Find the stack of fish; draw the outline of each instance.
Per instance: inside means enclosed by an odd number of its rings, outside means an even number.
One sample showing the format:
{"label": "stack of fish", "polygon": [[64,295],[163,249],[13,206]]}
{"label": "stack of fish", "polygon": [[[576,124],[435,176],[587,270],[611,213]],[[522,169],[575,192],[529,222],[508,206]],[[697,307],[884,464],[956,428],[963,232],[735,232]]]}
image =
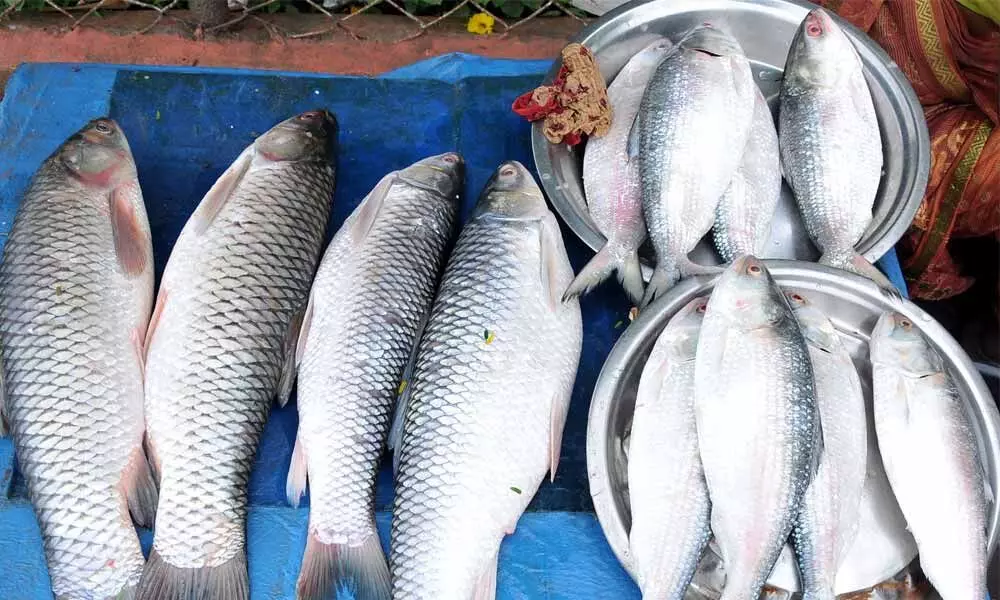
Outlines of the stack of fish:
{"label": "stack of fish", "polygon": [[[726,574],[721,598],[753,600],[759,596],[787,540],[795,551],[804,599],[834,599],[838,571],[857,534],[866,475],[867,419],[861,378],[834,325],[803,293],[781,291],[761,261],[746,254],[727,267],[709,297],[694,299],[670,320],[659,336],[640,376],[629,449],[628,482],[632,516],[629,549],[644,599],[683,599],[711,536],[715,538]],[[875,429],[888,480],[917,543],[922,569],[944,599],[984,598],[987,550],[986,513],[990,499],[968,414],[943,360],[910,320],[891,311],[879,319],[870,341]]]}
{"label": "stack of fish", "polygon": [[[696,264],[687,256],[710,230],[721,260],[728,263],[743,253],[766,257],[772,219],[780,196],[782,172],[793,192],[808,234],[822,253],[821,263],[864,274],[892,293],[893,287],[883,275],[854,250],[870,222],[881,175],[882,147],[875,109],[858,54],[847,36],[825,11],[817,8],[807,15],[793,40],[782,84],[777,132],[768,104],[754,80],[748,60],[737,40],[707,22],[689,31],[674,44],[657,39],[631,58],[608,88],[615,116],[609,133],[586,144],[583,177],[589,212],[608,243],[574,280],[569,295],[585,292],[617,270],[629,297],[645,306],[685,276],[719,272],[719,267]],[[639,273],[638,249],[648,234],[656,256],[655,270],[645,291]]]}
{"label": "stack of fish", "polygon": [[[271,401],[286,402],[298,377],[300,426],[287,483],[288,500],[296,506],[309,481],[312,495],[307,541],[297,588],[299,599],[332,599],[346,586],[361,600],[494,597],[499,547],[548,473],[554,475],[582,343],[580,303],[562,297],[573,276],[558,224],[529,172],[516,161],[499,166],[447,261],[464,181],[464,160],[455,153],[432,156],[386,176],[356,208],[320,257],[333,194],[337,123],[327,111],[309,111],[278,124],[243,151],[206,194],[175,242],[154,303],[152,237],[126,136],[112,119],[96,119],[64,143],[39,169],[18,210],[0,269],[0,316],[4,393],[1,404],[40,524],[54,593],[59,599],[242,600],[250,597],[246,552],[247,483]],[[384,556],[374,524],[374,483],[402,381],[404,387],[394,438],[398,475],[391,561]],[[148,562],[142,554],[132,521],[156,528]]]}

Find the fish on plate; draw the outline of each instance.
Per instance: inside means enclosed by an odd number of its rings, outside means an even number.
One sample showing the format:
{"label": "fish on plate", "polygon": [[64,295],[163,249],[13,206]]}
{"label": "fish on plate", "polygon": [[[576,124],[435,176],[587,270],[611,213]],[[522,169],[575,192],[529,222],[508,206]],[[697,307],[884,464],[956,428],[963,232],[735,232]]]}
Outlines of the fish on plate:
{"label": "fish on plate", "polygon": [[500,542],[511,532],[547,473],[554,475],[558,463],[561,439],[581,350],[582,328],[579,301],[561,299],[573,275],[557,222],[528,170],[513,160],[501,165],[485,188],[450,257],[417,354],[400,442],[390,561],[394,600],[461,600],[494,598]]}
{"label": "fish on plate", "polygon": [[657,340],[643,369],[638,386],[628,456],[628,484],[632,522],[629,538],[629,547],[644,600],[682,600],[696,570],[710,536],[710,503],[699,451],[694,409],[695,356],[707,298],[695,298],[671,319]]}
{"label": "fish on plate", "polygon": [[296,507],[308,481],[311,489],[307,543],[297,586],[299,600],[333,598],[338,587],[352,587],[357,600],[390,600],[389,570],[374,522],[374,484],[402,375],[416,343],[420,327],[432,303],[447,244],[453,233],[465,167],[460,155],[448,153],[424,159],[404,169],[387,174],[346,220],[325,252],[312,287],[309,304],[297,345],[299,430],[288,479],[288,500]]}
{"label": "fish on plate", "polygon": [[793,39],[785,67],[780,96],[779,115],[779,143],[783,173],[793,192],[809,236],[821,251],[820,263],[855,272],[870,278],[888,291],[896,290],[885,276],[854,249],[871,222],[883,164],[882,144],[873,100],[863,72],[861,60],[848,36],[825,10],[816,7],[805,17]]}
{"label": "fish on plate", "polygon": [[701,458],[711,501],[711,525],[725,565],[726,581],[721,600],[756,600],[791,532],[805,491],[815,472],[818,426],[813,372],[806,343],[784,294],[761,261],[747,254],[730,263],[713,289],[700,332],[695,365],[695,412]]}
{"label": "fish on plate", "polygon": [[122,129],[109,117],[93,120],[63,143],[38,169],[22,199],[6,244],[0,272],[0,341],[2,345],[3,387],[0,410],[11,428],[18,466],[25,479],[40,526],[52,589],[58,599],[132,598],[145,562],[130,515],[141,525],[152,526],[157,502],[155,485],[142,445],[144,427],[142,349],[153,298],[153,261],[150,231],[133,157]]}
{"label": "fish on plate", "polygon": [[987,540],[987,506],[995,499],[984,474],[975,435],[963,400],[941,355],[908,317],[888,311],[880,317],[871,335],[870,354],[873,369],[874,413],[877,439],[888,479],[918,548],[921,568],[943,600],[986,598]]}
{"label": "fish on plate", "polygon": [[246,553],[247,484],[260,437],[273,399],[286,402],[293,383],[296,342],[322,245],[333,198],[336,122],[328,112],[316,109],[285,120],[256,139],[217,180],[187,222],[173,248],[162,278],[147,338],[145,393],[148,441],[153,465],[159,476],[160,495],[153,546],[137,593],[140,600],[248,599],[249,593]]}
{"label": "fish on plate", "polygon": [[638,163],[644,217],[656,256],[656,266],[641,303],[645,305],[668,290],[682,277],[705,272],[717,272],[718,268],[695,265],[687,256],[711,228],[720,199],[736,173],[749,137],[754,109],[756,88],[748,60],[738,42],[722,30],[705,23],[689,31],[656,69],[645,91],[628,143],[628,158]]}
{"label": "fish on plate", "polygon": [[567,291],[567,297],[585,293],[617,271],[619,280],[631,300],[637,303],[641,300],[644,290],[638,250],[647,236],[646,227],[642,212],[642,202],[637,161],[628,161],[627,150],[628,136],[650,77],[673,45],[665,37],[650,43],[630,59],[616,76],[608,89],[608,98],[614,112],[610,131],[602,137],[594,137],[587,142],[583,163],[583,182],[589,214],[606,240],[605,244],[576,277]]}

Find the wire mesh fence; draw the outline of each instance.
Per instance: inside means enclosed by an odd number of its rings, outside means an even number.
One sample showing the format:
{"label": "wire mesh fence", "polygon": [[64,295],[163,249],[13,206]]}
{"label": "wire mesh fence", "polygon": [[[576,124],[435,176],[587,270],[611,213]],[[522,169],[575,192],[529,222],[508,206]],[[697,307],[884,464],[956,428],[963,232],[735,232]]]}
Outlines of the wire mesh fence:
{"label": "wire mesh fence", "polygon": [[[74,29],[111,11],[125,10],[149,12],[149,22],[135,28],[135,33],[146,33],[169,20],[188,27],[198,37],[238,29],[241,23],[251,20],[262,24],[270,34],[287,39],[316,38],[341,30],[356,39],[364,39],[364,35],[353,26],[361,15],[392,14],[405,18],[412,27],[412,32],[396,41],[406,41],[421,36],[428,30],[445,22],[465,18],[469,34],[509,34],[530,21],[556,16],[566,16],[585,24],[590,17],[564,0],[345,0],[213,0],[0,0],[0,23],[28,11],[58,13],[66,17],[66,26]],[[289,31],[282,28],[273,16],[280,12],[315,13],[316,26],[304,31]]]}

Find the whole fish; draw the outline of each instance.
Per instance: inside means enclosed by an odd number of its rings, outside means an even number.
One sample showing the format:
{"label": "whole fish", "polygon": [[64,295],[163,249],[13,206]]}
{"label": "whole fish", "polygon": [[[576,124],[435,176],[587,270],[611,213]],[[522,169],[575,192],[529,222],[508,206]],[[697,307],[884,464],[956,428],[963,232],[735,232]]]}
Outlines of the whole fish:
{"label": "whole fish", "polygon": [[299,341],[298,399],[299,431],[288,480],[289,501],[296,506],[305,490],[307,471],[311,489],[309,533],[298,583],[298,599],[327,599],[344,585],[353,586],[358,600],[389,600],[389,571],[374,522],[374,484],[403,371],[416,343],[420,324],[429,310],[458,209],[458,197],[465,173],[461,156],[451,153],[430,157],[384,177],[345,222],[326,251],[315,280]]}
{"label": "whole fish", "polygon": [[724,272],[711,295],[700,333],[695,370],[695,404],[700,453],[712,504],[712,527],[725,564],[726,581],[721,600],[756,600],[792,529],[804,493],[813,475],[818,422],[812,369],[806,344],[784,295],[761,261],[749,254],[735,260]]}
{"label": "whole fish", "polygon": [[821,452],[816,473],[805,494],[793,534],[794,547],[798,560],[804,600],[833,600],[836,596],[834,587],[838,569],[851,547],[858,530],[862,492],[865,484],[867,465],[867,418],[861,380],[850,356],[833,325],[824,313],[804,296],[796,292],[788,292],[787,297],[806,342],[814,375],[816,399],[821,423]]}
{"label": "whole fish", "polygon": [[154,465],[160,476],[160,494],[154,542],[137,597],[143,600],[246,599],[249,595],[245,544],[246,496],[250,470],[272,399],[286,401],[293,381],[295,344],[328,221],[334,185],[333,147],[337,125],[326,111],[309,111],[282,122],[255,140],[214,184],[182,230],[164,271],[148,335],[145,385],[148,440]]}
{"label": "whole fish", "polygon": [[697,297],[672,318],[657,340],[642,372],[637,392],[628,461],[628,480],[632,520],[629,545],[644,600],[682,600],[696,570],[709,538],[710,503],[699,452],[694,410],[695,353],[707,299]]}
{"label": "whole fish", "polygon": [[986,598],[987,540],[987,503],[994,497],[985,479],[977,448],[977,441],[962,399],[940,355],[928,342],[912,321],[899,314],[886,312],[878,321],[871,335],[870,352],[873,367],[874,413],[877,438],[887,476],[908,526],[917,544],[922,569],[943,600]]}
{"label": "whole fish", "polygon": [[773,217],[780,197],[781,187],[780,159],[777,134],[769,107],[760,89],[754,86],[755,98],[753,117],[749,137],[740,164],[721,199],[716,210],[713,234],[715,245],[724,262],[730,262],[740,255],[749,254],[760,257],[765,253]]}
{"label": "whole fish", "polygon": [[519,162],[502,163],[482,193],[471,220],[464,227],[448,264],[418,351],[401,442],[391,546],[392,591],[394,600],[490,600],[495,597],[498,550],[503,537],[512,532],[547,472],[554,475],[558,462],[561,439],[582,345],[581,315],[577,299],[560,300],[573,275],[558,226],[532,176]]}
{"label": "whole fish", "polygon": [[143,431],[142,344],[153,301],[153,259],[149,226],[131,152],[124,133],[111,118],[92,120],[51,155],[37,171],[20,204],[5,247],[0,274],[0,334],[5,393],[0,405],[11,428],[19,468],[24,476],[42,534],[53,594],[59,599],[96,600],[133,597],[145,561],[129,513],[142,525],[152,526],[157,501],[156,488],[142,447]]}
{"label": "whole fish", "polygon": [[659,63],[671,48],[669,40],[661,38],[648,45],[630,59],[608,87],[608,98],[614,112],[611,128],[605,136],[590,139],[586,146],[583,164],[583,181],[589,213],[607,242],[576,277],[567,292],[567,297],[585,293],[607,278],[616,270],[626,292],[635,303],[641,300],[644,289],[638,251],[647,234],[642,212],[642,203],[637,161],[629,161],[627,154],[628,137],[648,82]]}
{"label": "whole fish", "polygon": [[664,292],[683,276],[717,270],[696,265],[686,256],[712,227],[716,208],[740,163],[749,135],[754,107],[755,86],[749,64],[738,42],[726,33],[708,25],[702,25],[689,32],[657,67],[644,94],[629,142],[629,159],[638,161],[644,216],[656,254],[657,264],[642,303],[646,304]]}
{"label": "whole fish", "polygon": [[821,263],[856,272],[874,280],[887,289],[894,289],[887,279],[854,249],[870,223],[883,163],[882,147],[875,109],[858,54],[845,33],[823,9],[817,8],[808,13],[793,39],[785,68],[780,97],[779,124],[779,142],[783,172],[793,191],[809,236],[822,252]]}

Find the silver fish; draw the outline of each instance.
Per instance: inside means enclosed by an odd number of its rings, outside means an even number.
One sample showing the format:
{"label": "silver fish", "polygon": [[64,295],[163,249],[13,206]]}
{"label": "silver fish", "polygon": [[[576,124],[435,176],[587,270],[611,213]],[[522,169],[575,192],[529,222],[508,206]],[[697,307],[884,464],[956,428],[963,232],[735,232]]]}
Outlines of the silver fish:
{"label": "silver fish", "polygon": [[148,335],[145,388],[148,440],[154,465],[160,476],[160,498],[153,546],[137,597],[144,600],[245,599],[249,597],[245,544],[246,496],[250,470],[272,399],[286,401],[293,381],[295,344],[329,216],[334,185],[334,169],[331,163],[336,124],[326,111],[309,111],[278,124],[248,147],[210,189],[180,234],[164,271]]}
{"label": "silver fish", "polygon": [[628,476],[632,521],[629,546],[644,600],[682,600],[709,539],[710,502],[699,452],[694,410],[695,353],[707,298],[696,298],[673,317],[660,335],[643,369],[637,392],[628,463]]}
{"label": "silver fish", "polygon": [[142,346],[152,303],[153,263],[150,231],[133,160],[125,135],[114,121],[103,117],[85,125],[42,164],[21,201],[5,249],[0,274],[0,334],[5,394],[0,405],[10,425],[17,456],[40,525],[53,593],[58,599],[93,600],[133,597],[145,561],[129,513],[140,523],[151,527],[157,502],[155,485],[142,447],[143,431]]}
{"label": "silver fish", "polygon": [[872,279],[887,289],[894,289],[891,283],[854,248],[870,223],[883,163],[882,147],[874,104],[864,76],[861,61],[853,45],[844,32],[823,9],[817,8],[808,14],[797,31],[786,63],[780,98],[779,121],[779,141],[783,172],[793,191],[809,236],[822,252],[821,263],[856,272]]}
{"label": "silver fish", "polygon": [[730,264],[714,288],[700,333],[695,370],[695,407],[700,450],[712,506],[712,529],[719,545],[727,574],[722,600],[756,600],[790,533],[804,492],[812,477],[818,420],[811,363],[805,342],[786,299],[762,262],[747,254]]}
{"label": "silver fish", "polygon": [[941,357],[909,319],[899,314],[885,313],[878,321],[871,335],[870,352],[873,367],[874,413],[877,438],[888,479],[919,550],[920,565],[931,583],[944,600],[986,598],[987,540],[987,503],[994,497],[985,479],[976,440],[964,403]]}
{"label": "silver fish", "polygon": [[586,145],[583,163],[583,181],[589,213],[607,241],[598,253],[579,273],[567,291],[567,297],[585,293],[609,277],[612,272],[617,270],[619,279],[630,298],[635,302],[641,301],[644,289],[638,251],[647,234],[642,212],[642,203],[637,161],[628,161],[627,150],[628,137],[648,82],[659,63],[671,48],[669,40],[662,38],[649,44],[628,61],[608,88],[608,100],[614,112],[610,131],[605,136],[590,139]]}
{"label": "silver fish", "polygon": [[824,313],[801,294],[789,291],[787,297],[806,342],[814,374],[816,398],[821,424],[821,453],[816,473],[805,494],[793,534],[794,546],[798,561],[804,600],[834,600],[837,570],[851,548],[858,530],[863,489],[865,485],[867,465],[867,418],[861,381],[856,368],[836,329]]}
{"label": "silver fish", "polygon": [[657,68],[644,94],[629,143],[629,159],[638,161],[644,215],[658,262],[641,304],[646,304],[664,292],[683,276],[717,270],[696,265],[687,256],[712,226],[719,201],[736,172],[749,136],[754,106],[754,83],[749,63],[737,41],[718,29],[704,25],[690,31]]}
{"label": "silver fish", "polygon": [[770,233],[771,223],[780,197],[781,187],[780,159],[777,134],[772,116],[766,100],[758,87],[754,86],[755,98],[753,117],[749,138],[740,163],[716,210],[713,234],[715,245],[723,261],[729,262],[746,253],[763,258]]}
{"label": "silver fish", "polygon": [[578,300],[560,301],[573,276],[557,223],[529,172],[518,162],[503,163],[487,185],[448,262],[437,297],[419,347],[401,442],[390,559],[394,600],[461,600],[494,598],[498,552],[502,538],[511,532],[547,473],[555,473],[564,426],[582,344],[581,315]]}
{"label": "silver fish", "polygon": [[353,586],[357,600],[389,600],[390,594],[389,570],[374,523],[374,484],[402,374],[417,340],[419,326],[429,310],[458,209],[458,197],[464,177],[463,161],[456,153],[430,157],[384,177],[345,222],[326,251],[314,282],[296,354],[301,360],[298,372],[299,431],[288,479],[288,500],[296,507],[305,490],[307,473],[311,491],[309,533],[298,583],[298,598],[323,600],[334,596],[338,587]]}

